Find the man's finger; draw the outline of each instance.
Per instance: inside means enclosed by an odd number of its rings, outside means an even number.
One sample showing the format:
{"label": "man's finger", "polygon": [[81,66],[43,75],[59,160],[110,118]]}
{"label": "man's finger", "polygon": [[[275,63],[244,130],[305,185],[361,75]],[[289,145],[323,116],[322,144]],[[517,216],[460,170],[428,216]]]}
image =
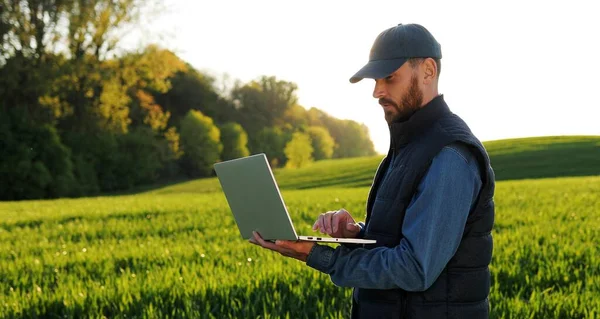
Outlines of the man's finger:
{"label": "man's finger", "polygon": [[328,214],[327,219],[327,224],[328,222],[327,228],[327,232],[330,236],[333,231],[333,225],[332,220],[335,213],[330,213],[332,214]]}
{"label": "man's finger", "polygon": [[[283,241],[279,240],[274,243],[267,241],[263,240],[256,232],[254,232],[255,236],[258,236],[259,243],[262,247],[279,253],[284,256],[290,257],[294,257],[295,251],[292,249],[287,248],[289,244],[289,242],[287,241]],[[278,242],[279,244],[276,243]]]}
{"label": "man's finger", "polygon": [[321,222],[322,216],[325,214],[320,214],[315,222],[315,224],[313,226],[313,230],[319,230],[317,229],[321,228]]}
{"label": "man's finger", "polygon": [[360,226],[358,224],[352,223],[347,223],[346,228],[348,230],[352,232],[356,232],[356,233],[360,232]]}
{"label": "man's finger", "polygon": [[254,238],[259,245],[265,248],[278,251],[277,249],[278,247],[274,244],[270,242],[265,241],[256,231],[253,231]]}
{"label": "man's finger", "polygon": [[338,230],[338,225],[340,221],[341,215],[342,217],[341,211],[337,211],[332,217],[332,221],[333,227],[332,226],[333,233],[336,233]]}
{"label": "man's finger", "polygon": [[324,233],[325,231],[325,214],[322,214],[319,218],[318,223],[319,221],[318,228],[316,228],[322,232],[320,233]]}

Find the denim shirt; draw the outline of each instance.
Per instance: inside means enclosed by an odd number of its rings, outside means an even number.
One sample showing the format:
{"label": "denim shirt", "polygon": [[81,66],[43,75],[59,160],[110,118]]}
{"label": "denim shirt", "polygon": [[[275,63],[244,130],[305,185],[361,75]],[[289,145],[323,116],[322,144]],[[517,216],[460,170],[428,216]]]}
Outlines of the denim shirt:
{"label": "denim shirt", "polygon": [[329,246],[315,244],[307,259],[307,265],[329,275],[333,283],[339,286],[370,289],[402,289],[408,291],[423,291],[433,284],[457,250],[462,237],[468,215],[475,203],[482,185],[477,160],[463,145],[452,144],[443,148],[434,158],[428,171],[421,181],[414,196],[406,210],[402,231],[404,237],[396,248],[380,247],[369,250],[362,248],[351,249],[343,245],[333,248]]}

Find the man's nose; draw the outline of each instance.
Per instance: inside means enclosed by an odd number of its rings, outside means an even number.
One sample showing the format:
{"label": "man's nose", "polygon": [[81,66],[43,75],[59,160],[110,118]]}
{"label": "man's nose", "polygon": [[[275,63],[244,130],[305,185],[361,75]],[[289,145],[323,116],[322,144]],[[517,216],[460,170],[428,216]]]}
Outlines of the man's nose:
{"label": "man's nose", "polygon": [[383,83],[380,82],[382,81],[376,80],[375,85],[373,92],[373,97],[377,99],[381,98],[385,96],[385,92]]}

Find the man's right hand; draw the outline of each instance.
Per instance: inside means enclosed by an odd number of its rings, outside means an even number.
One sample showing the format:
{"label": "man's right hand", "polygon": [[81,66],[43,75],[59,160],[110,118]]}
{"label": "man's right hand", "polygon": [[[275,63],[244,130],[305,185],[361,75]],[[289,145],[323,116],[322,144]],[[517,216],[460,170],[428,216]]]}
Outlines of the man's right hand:
{"label": "man's right hand", "polygon": [[361,228],[354,220],[350,214],[344,208],[337,211],[330,211],[320,215],[313,226],[313,230],[319,230],[323,233],[336,238],[357,238]]}

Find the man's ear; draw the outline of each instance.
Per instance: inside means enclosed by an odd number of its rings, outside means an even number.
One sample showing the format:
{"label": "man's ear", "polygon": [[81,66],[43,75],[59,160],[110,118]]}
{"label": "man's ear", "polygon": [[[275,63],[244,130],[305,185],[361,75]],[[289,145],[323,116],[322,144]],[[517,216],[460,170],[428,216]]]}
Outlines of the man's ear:
{"label": "man's ear", "polygon": [[436,61],[431,58],[426,58],[423,62],[421,66],[423,74],[423,84],[431,84],[437,77],[438,69],[437,71],[437,66],[435,62]]}

